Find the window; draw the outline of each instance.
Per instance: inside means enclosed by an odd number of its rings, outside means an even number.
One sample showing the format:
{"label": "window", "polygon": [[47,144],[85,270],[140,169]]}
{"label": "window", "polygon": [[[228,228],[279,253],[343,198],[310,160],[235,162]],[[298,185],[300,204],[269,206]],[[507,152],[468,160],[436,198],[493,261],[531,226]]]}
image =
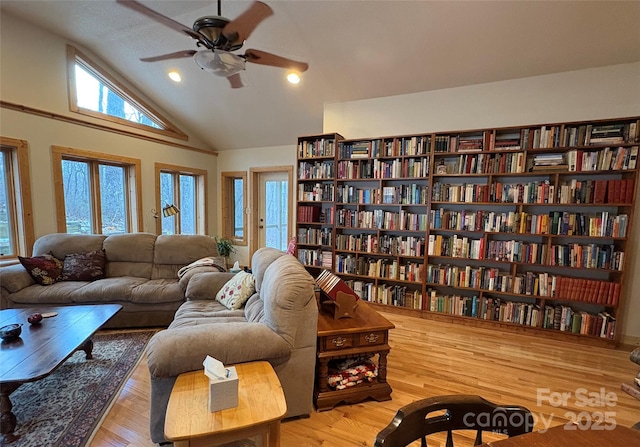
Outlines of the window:
{"label": "window", "polygon": [[140,231],[142,227],[140,208],[140,160],[135,159],[54,146],[52,150],[57,217],[58,221],[58,231],[76,234],[110,234]]}
{"label": "window", "polygon": [[[157,234],[206,234],[206,190],[207,172],[203,170],[156,163],[155,167],[156,171],[157,209],[162,211],[157,213]],[[173,205],[179,210],[177,214],[165,216],[162,210],[169,205]]]}
{"label": "window", "polygon": [[34,240],[34,232],[32,216],[32,207],[30,185],[28,153],[28,145],[26,141],[0,137],[0,260],[30,255]]}
{"label": "window", "polygon": [[113,79],[107,72],[72,46],[68,46],[68,63],[69,101],[71,110],[78,113],[113,122],[186,140],[187,136],[121,84]]}
{"label": "window", "polygon": [[245,210],[246,206],[246,181],[247,177],[246,172],[221,172],[222,188],[222,201],[223,207],[222,211],[223,229],[223,236],[233,240],[236,245],[247,245],[247,226]]}

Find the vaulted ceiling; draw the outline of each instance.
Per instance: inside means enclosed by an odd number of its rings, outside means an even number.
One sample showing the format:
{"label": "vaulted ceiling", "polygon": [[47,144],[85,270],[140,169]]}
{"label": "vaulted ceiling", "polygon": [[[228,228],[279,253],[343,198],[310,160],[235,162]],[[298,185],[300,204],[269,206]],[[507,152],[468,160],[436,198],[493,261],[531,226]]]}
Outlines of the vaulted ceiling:
{"label": "vaulted ceiling", "polygon": [[[190,58],[143,64],[138,58],[196,48],[195,41],[186,36],[118,4],[114,0],[24,1],[1,0],[0,7],[2,21],[16,16],[63,37],[88,49],[124,76],[214,150],[290,145],[301,135],[322,132],[323,104],[396,95],[640,61],[640,1],[433,1],[265,0],[275,13],[261,23],[239,52],[253,48],[308,62],[310,67],[297,87],[286,83],[283,69],[251,64],[242,72],[245,88],[231,89],[227,80],[200,70]],[[143,4],[189,27],[200,17],[217,15],[217,3],[213,1],[158,1],[142,0]],[[242,0],[222,0],[222,15],[232,20],[249,7],[250,2]],[[184,81],[175,85],[167,76],[168,69],[178,69]]]}

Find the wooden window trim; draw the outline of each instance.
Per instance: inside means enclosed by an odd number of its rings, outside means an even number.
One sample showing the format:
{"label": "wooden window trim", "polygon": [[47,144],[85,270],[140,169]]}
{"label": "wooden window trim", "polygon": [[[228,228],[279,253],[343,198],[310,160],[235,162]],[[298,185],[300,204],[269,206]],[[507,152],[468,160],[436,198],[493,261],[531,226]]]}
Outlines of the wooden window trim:
{"label": "wooden window trim", "polygon": [[[17,255],[26,256],[31,255],[35,237],[33,217],[33,210],[29,164],[29,147],[27,141],[23,140],[5,137],[0,136],[0,145],[12,148],[10,160],[12,173],[11,183],[13,190],[10,194],[14,197],[7,197],[14,205],[12,212],[15,222],[15,228],[12,229]],[[12,256],[7,256],[2,259],[16,259]]]}
{"label": "wooden window trim", "polygon": [[141,160],[138,159],[59,146],[52,146],[52,158],[57,227],[57,232],[67,233],[62,168],[62,160],[66,159],[87,162],[91,163],[89,168],[93,170],[91,179],[93,204],[92,216],[95,227],[94,231],[102,233],[101,220],[100,206],[98,198],[99,192],[96,187],[99,175],[96,163],[107,164],[124,167],[127,177],[128,192],[125,196],[125,206],[127,210],[127,223],[130,232],[139,232],[143,227],[142,205],[141,194],[142,187],[141,178]]}
{"label": "wooden window trim", "polygon": [[[158,112],[121,83],[112,78],[105,69],[71,45],[67,45],[67,70],[69,105],[70,111],[113,123],[122,125],[186,141],[188,140],[188,136]],[[122,96],[162,128],[158,129],[149,126],[77,106],[75,74],[75,62],[80,62],[97,78],[114,92]]]}
{"label": "wooden window trim", "polygon": [[[248,227],[247,222],[248,218],[247,209],[247,193],[248,189],[247,184],[247,175],[246,171],[229,171],[225,172],[221,172],[221,182],[222,216],[223,237],[232,239],[235,245],[244,246],[248,245]],[[234,232],[234,217],[232,214],[232,208],[231,204],[235,199],[233,187],[233,181],[236,179],[243,179],[243,213],[244,217],[243,222],[243,238],[236,238]]]}
{"label": "wooden window trim", "polygon": [[[159,163],[155,163],[155,201],[156,205],[155,210],[158,216],[155,220],[156,234],[162,234],[162,210],[160,176],[161,172],[165,172],[173,174],[181,174],[194,176],[196,183],[195,199],[196,207],[196,234],[206,234],[208,226],[207,211],[207,196],[208,172],[205,170],[168,164]],[[174,196],[179,202],[179,196],[178,191],[174,191]],[[179,219],[176,219],[177,225],[179,231]],[[175,205],[180,208],[179,204]]]}

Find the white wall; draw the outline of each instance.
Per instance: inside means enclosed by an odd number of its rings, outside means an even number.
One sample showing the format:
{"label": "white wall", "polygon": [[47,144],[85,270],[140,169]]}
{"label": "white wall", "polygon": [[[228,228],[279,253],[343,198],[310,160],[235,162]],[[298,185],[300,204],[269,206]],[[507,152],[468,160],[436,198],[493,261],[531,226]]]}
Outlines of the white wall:
{"label": "white wall", "polygon": [[[633,116],[640,116],[640,62],[592,69],[413,94],[325,105],[324,113],[323,132],[337,132],[349,139],[412,134],[483,128],[512,126]],[[640,290],[640,206],[637,206],[633,222],[633,233],[627,249],[629,256],[625,271],[625,286],[623,290],[625,305],[622,331],[623,341],[640,345],[640,294],[634,291]],[[636,196],[640,201],[640,192]]]}
{"label": "white wall", "polygon": [[[29,143],[30,172],[36,237],[57,231],[55,209],[51,160],[51,145],[60,146],[141,159],[142,186],[143,231],[155,232],[155,221],[151,212],[155,206],[154,162],[204,169],[208,171],[208,234],[215,234],[217,202],[217,156],[73,124],[0,107],[0,135],[25,140]],[[69,111],[67,92],[66,41],[54,35],[45,32],[13,17],[9,18],[3,14],[0,30],[0,98],[4,101],[75,118],[82,117]],[[207,149],[191,134],[187,145],[203,149]],[[83,118],[88,120],[104,124],[102,121]],[[184,131],[188,130],[176,123]]]}
{"label": "white wall", "polygon": [[[251,193],[252,188],[250,174],[250,168],[257,168],[290,166],[294,167],[294,177],[297,160],[296,147],[296,141],[291,144],[286,146],[266,147],[254,149],[237,150],[220,152],[218,159],[218,172],[237,171],[247,171],[247,191],[248,195],[247,206],[249,206],[252,200]],[[249,246],[237,246],[237,253],[230,256],[232,261],[238,260],[241,265],[250,265],[249,252]],[[217,227],[222,228],[221,214],[218,212],[217,221]],[[221,203],[221,194],[218,189],[217,202]],[[251,216],[247,215],[250,224]],[[294,229],[291,229],[291,234],[294,234]],[[293,190],[295,195],[295,187]],[[249,233],[251,232],[248,226]]]}

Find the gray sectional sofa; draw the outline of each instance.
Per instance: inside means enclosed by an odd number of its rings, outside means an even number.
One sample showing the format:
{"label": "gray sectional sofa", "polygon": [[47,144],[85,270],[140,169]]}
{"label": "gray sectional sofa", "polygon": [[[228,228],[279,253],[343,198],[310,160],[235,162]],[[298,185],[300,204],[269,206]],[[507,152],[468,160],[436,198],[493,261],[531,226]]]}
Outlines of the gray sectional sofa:
{"label": "gray sectional sofa", "polygon": [[164,442],[164,418],[170,393],[178,374],[203,369],[203,362],[207,354],[227,364],[232,364],[267,359],[272,365],[282,385],[287,404],[287,417],[307,415],[313,410],[312,400],[315,371],[318,309],[314,293],[314,280],[295,257],[271,248],[261,248],[253,254],[251,266],[255,281],[255,292],[241,309],[229,310],[215,299],[216,293],[234,274],[202,271],[198,268],[190,270],[181,280],[187,280],[186,301],[178,310],[170,326],[152,337],[147,348],[147,360],[151,378],[151,440],[157,443]]}
{"label": "gray sectional sofa", "polygon": [[[286,418],[311,414],[315,371],[318,310],[314,292],[314,280],[295,257],[271,248],[261,248],[254,253],[251,264],[254,292],[240,309],[227,308],[216,299],[216,295],[234,275],[205,264],[193,263],[201,258],[217,256],[217,247],[214,240],[206,236],[135,234],[93,235],[49,234],[38,239],[34,245],[33,256],[49,254],[63,260],[67,254],[105,249],[106,258],[105,278],[89,281],[58,281],[50,285],[38,285],[21,264],[0,268],[0,296],[2,308],[56,306],[95,303],[118,303],[124,307],[109,323],[109,327],[168,327],[153,335],[147,347],[147,361],[151,379],[150,438],[157,443],[164,442],[164,419],[170,393],[177,376],[184,372],[201,370],[207,354],[227,364],[264,360],[271,362],[282,385],[287,404]],[[178,280],[178,271],[186,266],[184,270]]]}
{"label": "gray sectional sofa", "polygon": [[[218,257],[217,246],[213,238],[203,235],[158,235],[147,233],[134,233],[110,235],[87,235],[56,233],[42,236],[34,243],[33,256],[40,256],[49,253],[62,261],[68,254],[85,253],[103,249],[106,256],[104,278],[91,281],[59,281],[49,285],[39,285],[21,264],[0,268],[0,308],[40,308],[44,306],[62,306],[79,304],[118,303],[124,308],[106,324],[106,328],[125,327],[165,327],[170,324],[176,311],[185,300],[186,281],[179,280],[177,273],[180,268],[204,257]],[[219,271],[212,267],[199,267],[200,271]]]}

